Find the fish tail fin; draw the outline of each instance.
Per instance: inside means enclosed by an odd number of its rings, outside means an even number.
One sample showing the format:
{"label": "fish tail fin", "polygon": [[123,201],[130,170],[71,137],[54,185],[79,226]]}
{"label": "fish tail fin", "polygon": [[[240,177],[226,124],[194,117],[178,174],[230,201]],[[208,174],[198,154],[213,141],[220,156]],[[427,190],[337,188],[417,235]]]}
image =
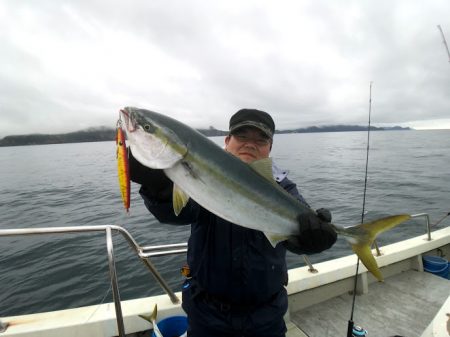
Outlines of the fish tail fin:
{"label": "fish tail fin", "polygon": [[352,244],[352,249],[366,268],[367,268],[378,281],[383,282],[384,280],[380,270],[374,257],[371,250],[371,246],[368,244],[359,245],[357,244]]}
{"label": "fish tail fin", "polygon": [[367,269],[373,274],[378,281],[383,281],[383,277],[380,271],[376,261],[371,251],[371,247],[375,239],[379,234],[396,226],[410,219],[412,217],[407,214],[402,214],[383,218],[359,225],[359,226],[366,234],[366,239],[353,244],[351,244],[353,250]]}
{"label": "fish tail fin", "polygon": [[137,315],[150,323],[152,323],[152,322],[149,315]]}
{"label": "fish tail fin", "polygon": [[153,324],[154,321],[156,321],[157,315],[157,304],[155,304],[152,313],[149,315],[140,315],[138,316]]}
{"label": "fish tail fin", "polygon": [[400,215],[390,216],[362,224],[361,227],[365,229],[370,235],[373,239],[372,241],[381,233],[385,231],[393,228],[401,223],[402,223],[412,218],[407,214],[402,214]]}

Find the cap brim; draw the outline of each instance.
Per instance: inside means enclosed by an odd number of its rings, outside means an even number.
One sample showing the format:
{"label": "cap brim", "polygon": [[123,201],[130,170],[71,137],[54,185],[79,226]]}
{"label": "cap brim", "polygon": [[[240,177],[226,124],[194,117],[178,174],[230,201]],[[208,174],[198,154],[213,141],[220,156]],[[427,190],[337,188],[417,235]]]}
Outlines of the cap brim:
{"label": "cap brim", "polygon": [[232,133],[238,129],[242,128],[243,127],[253,127],[258,129],[264,133],[267,137],[271,139],[273,138],[273,134],[269,128],[264,124],[252,121],[246,121],[237,124],[230,128],[230,133]]}

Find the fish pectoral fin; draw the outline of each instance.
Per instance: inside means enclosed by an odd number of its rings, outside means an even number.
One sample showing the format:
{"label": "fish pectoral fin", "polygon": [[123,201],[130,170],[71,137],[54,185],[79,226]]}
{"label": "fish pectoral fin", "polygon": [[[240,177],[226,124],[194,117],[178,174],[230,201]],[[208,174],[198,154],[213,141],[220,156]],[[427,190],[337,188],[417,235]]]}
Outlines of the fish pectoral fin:
{"label": "fish pectoral fin", "polygon": [[190,197],[182,190],[177,186],[179,185],[174,184],[173,187],[173,207],[175,215],[179,215],[188,202]]}
{"label": "fish pectoral fin", "polygon": [[288,239],[288,236],[284,235],[271,233],[267,232],[264,232],[264,233],[266,237],[274,248],[275,248],[277,244]]}
{"label": "fish pectoral fin", "polygon": [[376,261],[373,255],[369,244],[353,244],[352,249],[356,254],[365,267],[368,269],[377,280],[381,282],[383,281],[383,277]]}

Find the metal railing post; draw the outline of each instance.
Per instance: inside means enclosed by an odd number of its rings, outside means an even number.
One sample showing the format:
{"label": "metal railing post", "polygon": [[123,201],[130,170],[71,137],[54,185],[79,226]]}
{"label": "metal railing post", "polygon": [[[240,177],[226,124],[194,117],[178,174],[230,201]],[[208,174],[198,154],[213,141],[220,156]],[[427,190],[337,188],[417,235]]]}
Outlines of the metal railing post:
{"label": "metal railing post", "polygon": [[427,240],[429,241],[433,240],[431,238],[431,233],[430,218],[428,213],[421,213],[419,214],[411,215],[411,218],[424,217],[426,218],[426,226],[427,236]]}
{"label": "metal railing post", "polygon": [[148,269],[149,269],[156,280],[164,290],[166,292],[170,299],[173,304],[177,304],[180,303],[180,299],[178,298],[164,279],[153,264],[148,258],[141,258],[143,263],[145,264]]}
{"label": "metal railing post", "polygon": [[309,267],[308,271],[312,273],[317,273],[318,271],[318,270],[314,268],[314,267],[307,256],[308,255],[303,254],[302,256],[305,262]]}
{"label": "metal railing post", "polygon": [[6,331],[9,325],[8,323],[3,323],[0,319],[0,333],[2,333]]}
{"label": "metal railing post", "polygon": [[119,291],[115,266],[115,262],[114,257],[112,236],[110,227],[106,227],[106,239],[108,258],[109,264],[109,268],[111,283],[113,298],[115,305],[116,317],[118,332],[120,337],[125,337],[125,332],[122,311]]}

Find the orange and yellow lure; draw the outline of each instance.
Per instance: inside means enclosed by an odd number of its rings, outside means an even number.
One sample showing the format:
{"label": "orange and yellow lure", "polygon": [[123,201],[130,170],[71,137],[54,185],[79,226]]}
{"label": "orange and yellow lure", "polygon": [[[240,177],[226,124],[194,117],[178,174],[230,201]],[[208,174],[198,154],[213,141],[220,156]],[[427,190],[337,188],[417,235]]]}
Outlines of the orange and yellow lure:
{"label": "orange and yellow lure", "polygon": [[125,138],[125,135],[121,127],[121,121],[119,120],[117,124],[116,142],[117,152],[118,176],[122,199],[126,210],[128,213],[130,206],[130,179],[129,170],[128,155]]}

